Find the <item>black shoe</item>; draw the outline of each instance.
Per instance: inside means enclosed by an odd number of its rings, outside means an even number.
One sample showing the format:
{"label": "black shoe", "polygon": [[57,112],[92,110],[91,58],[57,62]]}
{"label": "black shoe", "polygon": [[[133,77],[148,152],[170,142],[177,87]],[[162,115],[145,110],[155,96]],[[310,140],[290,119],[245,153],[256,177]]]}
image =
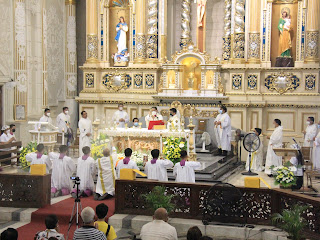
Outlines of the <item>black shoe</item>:
{"label": "black shoe", "polygon": [[94,200],[98,201],[100,197],[100,195],[94,192],[93,194]]}
{"label": "black shoe", "polygon": [[228,154],[228,152],[226,151],[222,151],[222,156],[227,156]]}
{"label": "black shoe", "polygon": [[217,154],[218,156],[222,155],[222,149],[220,148],[218,148],[218,153]]}
{"label": "black shoe", "polygon": [[273,176],[273,174],[268,174],[268,177],[272,178]]}

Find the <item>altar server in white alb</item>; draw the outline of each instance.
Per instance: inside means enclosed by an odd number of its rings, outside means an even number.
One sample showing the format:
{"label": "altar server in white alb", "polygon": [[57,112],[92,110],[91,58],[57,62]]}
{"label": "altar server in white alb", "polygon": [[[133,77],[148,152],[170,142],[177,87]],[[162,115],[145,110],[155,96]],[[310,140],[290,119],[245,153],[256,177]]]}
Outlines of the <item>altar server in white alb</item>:
{"label": "altar server in white alb", "polygon": [[114,196],[115,192],[115,184],[116,176],[115,167],[115,163],[117,160],[117,155],[116,150],[113,146],[112,153],[111,155],[110,151],[111,150],[107,148],[103,150],[103,155],[105,156],[101,158],[97,160],[96,159],[96,164],[98,171],[98,175],[96,187],[96,191],[94,194],[94,199],[97,200],[101,200],[108,199]]}
{"label": "altar server in white alb", "polygon": [[270,167],[272,166],[276,167],[282,165],[282,157],[277,155],[276,154],[273,149],[274,148],[280,148],[282,147],[283,133],[283,128],[281,125],[281,121],[278,119],[274,119],[273,123],[275,128],[271,136],[269,137],[268,135],[267,139],[271,139],[269,141],[266,158],[265,169],[265,173],[269,175],[271,178],[272,174],[272,171]]}
{"label": "altar server in white alb", "polygon": [[[44,113],[44,115],[40,118],[39,122],[46,122],[52,124],[52,120],[50,116],[50,110],[49,108],[45,108]],[[40,130],[43,131],[47,130],[48,129],[47,126],[39,124],[38,123],[37,129],[36,129],[37,131],[40,126]]]}
{"label": "altar server in white alb", "polygon": [[149,114],[145,117],[146,126],[148,127],[149,126],[149,122],[152,121],[158,121],[163,120],[163,116],[159,113],[157,107],[152,107],[150,110]]}
{"label": "altar server in white alb", "polygon": [[82,156],[82,151],[83,147],[88,146],[89,148],[91,147],[92,133],[92,124],[91,120],[87,117],[87,113],[86,111],[82,111],[81,114],[82,117],[79,121],[79,130],[80,134],[79,139],[79,155]]}
{"label": "altar server in white alb", "polygon": [[220,127],[220,134],[219,132],[220,138],[220,142],[223,156],[227,156],[229,150],[230,152],[231,150],[231,120],[227,112],[227,108],[225,106],[221,106],[219,112],[221,115],[219,121],[217,122],[218,128],[219,129]]}
{"label": "altar server in white alb", "polygon": [[317,132],[317,126],[314,122],[314,117],[308,117],[307,122],[307,126],[305,131],[303,131],[304,137],[304,142],[303,146],[306,147],[313,147],[313,143],[315,136],[316,138]]}
{"label": "altar server in white alb", "polygon": [[123,104],[119,104],[118,107],[118,109],[114,114],[112,118],[112,122],[116,122],[117,123],[119,128],[124,128],[125,126],[125,124],[129,122],[129,116],[127,112],[123,110],[124,106]]}
{"label": "altar server in white alb", "polygon": [[117,176],[120,178],[120,170],[123,169],[134,169],[139,170],[135,161],[130,160],[132,153],[132,149],[128,148],[124,150],[125,157],[124,159],[119,161],[116,167]]}
{"label": "altar server in white alb", "polygon": [[39,164],[45,164],[46,166],[46,173],[49,173],[51,169],[52,165],[52,163],[47,155],[44,155],[44,145],[42,144],[38,144],[37,147],[37,152],[28,153],[26,156],[26,161],[30,162],[30,165]]}
{"label": "altar server in white alb", "polygon": [[66,133],[68,128],[70,127],[70,118],[69,111],[68,107],[63,107],[63,112],[58,115],[56,119],[56,123],[58,128],[59,128],[59,132],[62,133],[62,132]]}
{"label": "altar server in white alb", "polygon": [[173,162],[169,160],[163,160],[159,159],[159,157],[160,151],[157,149],[155,149],[151,151],[151,154],[153,159],[145,164],[145,173],[147,174],[147,178],[153,180],[164,181],[168,181],[167,170],[168,169],[173,167]]}
{"label": "altar server in white alb", "polygon": [[[251,162],[250,169],[253,171],[261,172],[263,168],[263,145],[261,139],[260,140],[260,144],[258,149],[252,153],[251,154]],[[259,136],[261,135],[262,130],[259,128],[255,128],[254,130],[254,134],[260,138]],[[249,168],[249,164],[250,160],[249,157],[249,153],[247,158],[246,165],[246,169],[248,172]],[[257,141],[256,144],[258,144]]]}
{"label": "altar server in white alb", "polygon": [[59,148],[59,153],[55,152],[53,152],[49,153],[49,159],[51,160],[52,164],[51,188],[51,197],[57,197],[62,195],[63,196],[70,194],[72,187],[70,178],[76,170],[76,166],[74,162],[71,158],[67,156],[68,147],[65,145],[61,145]]}
{"label": "altar server in white alb", "polygon": [[313,166],[314,170],[316,170],[320,172],[320,120],[317,126],[318,130],[318,133],[314,140],[313,145]]}
{"label": "altar server in white alb", "polygon": [[201,167],[201,163],[200,162],[192,161],[188,161],[188,157],[187,152],[183,150],[182,152],[181,150],[181,160],[180,162],[175,164],[173,171],[173,175],[176,176],[176,182],[180,182],[195,183],[195,170],[199,169]]}
{"label": "altar server in white alb", "polygon": [[168,121],[167,126],[168,129],[172,129],[179,130],[181,126],[180,121],[180,119],[177,113],[177,109],[175,108],[171,108],[170,111],[170,117]]}
{"label": "altar server in white alb", "polygon": [[222,114],[220,112],[221,112],[223,111],[219,110],[219,114],[216,117],[214,121],[214,132],[217,142],[218,151],[218,155],[222,155],[221,141],[221,137],[222,129],[218,123],[219,121],[220,123],[220,119]]}
{"label": "altar server in white alb", "polygon": [[[77,175],[80,179],[79,192],[80,190],[79,196],[87,197],[92,195],[95,185],[94,187],[94,182],[93,178],[95,175],[97,171],[96,170],[95,160],[91,157],[90,156],[90,147],[86,146],[82,148],[83,156],[78,158],[77,169]],[[76,198],[76,189],[73,189],[71,193],[72,197]]]}

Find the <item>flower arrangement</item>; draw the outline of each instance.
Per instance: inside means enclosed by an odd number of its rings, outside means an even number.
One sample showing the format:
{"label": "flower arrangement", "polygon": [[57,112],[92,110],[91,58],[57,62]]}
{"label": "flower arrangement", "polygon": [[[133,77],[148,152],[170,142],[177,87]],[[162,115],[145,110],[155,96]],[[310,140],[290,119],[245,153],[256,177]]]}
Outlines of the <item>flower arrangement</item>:
{"label": "flower arrangement", "polygon": [[187,145],[183,138],[179,138],[170,137],[166,138],[163,144],[163,153],[166,158],[174,163],[174,164],[180,161],[180,154],[182,150],[187,150]]}
{"label": "flower arrangement", "polygon": [[[143,159],[145,155],[149,156],[148,157],[148,161],[151,161],[152,160],[152,156],[150,154],[144,154],[140,152],[136,151],[133,151],[132,154],[131,158],[129,159],[135,161],[138,167],[140,166],[141,168],[143,165]],[[119,161],[124,159],[125,157],[124,153],[118,153],[117,156],[118,159],[116,165],[117,165]]]}
{"label": "flower arrangement", "polygon": [[36,142],[29,142],[26,147],[23,147],[20,153],[19,161],[21,166],[23,167],[21,168],[26,168],[30,167],[30,161],[29,163],[26,159],[26,155],[29,153],[36,152],[37,144]]}
{"label": "flower arrangement", "polygon": [[288,168],[290,167],[282,166],[278,166],[280,167],[272,168],[272,169],[275,173],[274,177],[275,179],[275,184],[281,184],[279,185],[285,188],[288,188],[296,184],[296,179],[293,172]]}
{"label": "flower arrangement", "polygon": [[103,151],[104,149],[109,147],[109,140],[105,134],[100,133],[100,134],[96,140],[92,141],[91,148],[91,156],[96,160],[102,157],[103,157]]}

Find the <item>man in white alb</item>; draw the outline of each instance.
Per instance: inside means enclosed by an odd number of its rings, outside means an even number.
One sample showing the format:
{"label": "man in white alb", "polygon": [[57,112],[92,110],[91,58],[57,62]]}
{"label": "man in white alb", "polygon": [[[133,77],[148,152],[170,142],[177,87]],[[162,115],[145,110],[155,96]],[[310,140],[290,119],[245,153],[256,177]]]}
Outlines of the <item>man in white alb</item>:
{"label": "man in white alb", "polygon": [[83,147],[87,146],[90,148],[91,148],[92,130],[92,124],[91,120],[87,117],[87,113],[86,111],[82,111],[81,114],[82,118],[79,121],[79,130],[80,134],[79,139],[79,155],[81,156],[83,155],[82,152]]}
{"label": "man in white alb", "polygon": [[231,120],[227,112],[227,108],[225,106],[221,106],[220,110],[221,116],[218,122],[217,123],[219,129],[220,127],[220,142],[223,156],[227,156],[229,150],[230,152],[231,150]]}
{"label": "man in white alb", "polygon": [[307,127],[305,131],[303,131],[304,137],[304,142],[303,146],[306,147],[312,147],[313,145],[314,138],[316,137],[317,133],[317,126],[318,125],[314,124],[314,117],[308,117],[307,122]]}
{"label": "man in white alb", "polygon": [[168,121],[167,126],[168,129],[172,129],[179,130],[181,126],[180,125],[180,119],[177,114],[177,109],[175,108],[171,108],[170,111],[170,117]]}
{"label": "man in white alb", "polygon": [[[49,108],[45,108],[44,113],[44,115],[40,118],[39,122],[47,122],[51,124],[52,124],[52,120],[50,116],[50,110]],[[41,131],[46,131],[48,128],[47,129],[46,125],[44,125],[38,124],[37,129],[35,130],[38,130],[39,126]]]}
{"label": "man in white alb", "polygon": [[314,170],[320,171],[320,120],[317,126],[319,131],[318,133],[314,140],[313,145],[313,166]]}
{"label": "man in white alb", "polygon": [[220,120],[222,114],[222,110],[220,109],[219,108],[219,113],[215,119],[214,122],[214,131],[217,142],[218,152],[217,156],[218,155],[222,155],[221,140],[221,136],[222,130],[219,124],[218,123]]}
{"label": "man in white alb", "polygon": [[149,122],[152,121],[158,121],[163,120],[163,116],[159,113],[157,107],[152,107],[150,110],[149,114],[145,117],[146,126],[148,127],[149,126]]}
{"label": "man in white alb", "polygon": [[70,118],[69,111],[68,107],[63,107],[63,112],[58,115],[56,119],[56,123],[59,129],[59,132],[62,133],[62,132],[66,133],[68,128],[70,127]]}
{"label": "man in white alb", "polygon": [[118,107],[118,109],[114,114],[112,118],[112,121],[117,123],[119,128],[124,128],[126,123],[130,122],[129,121],[129,116],[127,112],[123,110],[124,105],[123,104],[119,104]]}

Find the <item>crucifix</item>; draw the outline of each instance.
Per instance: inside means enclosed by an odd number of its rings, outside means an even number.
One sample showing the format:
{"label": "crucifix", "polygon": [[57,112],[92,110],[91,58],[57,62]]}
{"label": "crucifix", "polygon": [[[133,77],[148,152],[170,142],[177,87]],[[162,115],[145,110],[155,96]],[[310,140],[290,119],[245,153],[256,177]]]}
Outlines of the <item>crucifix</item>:
{"label": "crucifix", "polygon": [[206,23],[206,4],[207,0],[195,0],[196,3],[197,1],[197,46],[200,51],[201,52],[205,51],[205,33],[206,27],[205,29]]}

